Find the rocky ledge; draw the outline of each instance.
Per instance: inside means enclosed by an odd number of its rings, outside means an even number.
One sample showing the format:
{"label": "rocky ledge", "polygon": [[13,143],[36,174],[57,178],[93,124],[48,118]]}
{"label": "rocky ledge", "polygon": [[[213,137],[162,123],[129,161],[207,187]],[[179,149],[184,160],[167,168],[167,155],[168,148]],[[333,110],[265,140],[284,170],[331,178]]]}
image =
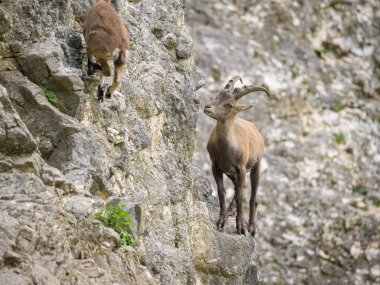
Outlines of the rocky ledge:
{"label": "rocky ledge", "polygon": [[[193,92],[202,85],[198,72],[194,68],[191,39],[184,26],[185,7],[181,1],[113,1],[113,6],[121,15],[131,35],[132,53],[120,91],[101,104],[96,99],[97,78],[85,76],[85,52],[82,34],[83,15],[92,1],[18,1],[5,0],[0,3],[0,114],[2,121],[0,132],[0,284],[7,284],[222,284],[257,284],[256,252],[254,238],[228,234],[233,231],[233,221],[226,233],[215,229],[215,221],[218,208],[208,180],[191,163],[194,147],[199,99]],[[114,230],[106,227],[94,218],[94,213],[114,201],[122,201],[133,219],[135,247],[122,246],[120,238]]]}

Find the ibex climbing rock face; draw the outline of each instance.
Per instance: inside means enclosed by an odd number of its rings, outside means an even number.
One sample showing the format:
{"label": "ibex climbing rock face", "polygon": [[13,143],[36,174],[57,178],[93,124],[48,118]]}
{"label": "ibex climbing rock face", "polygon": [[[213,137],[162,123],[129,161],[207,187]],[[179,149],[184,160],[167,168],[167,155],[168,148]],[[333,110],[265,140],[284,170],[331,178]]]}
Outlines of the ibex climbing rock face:
{"label": "ibex climbing rock face", "polygon": [[[87,47],[88,61],[88,74],[91,75],[97,71],[101,72],[100,84],[98,87],[98,100],[102,102],[105,94],[106,98],[110,98],[112,94],[119,86],[126,68],[126,64],[130,51],[130,42],[128,32],[120,16],[114,11],[110,5],[111,0],[99,0],[87,11],[84,22],[84,36]],[[104,76],[111,76],[111,70],[108,64],[109,59],[113,61],[115,70],[112,85],[107,88],[104,80]],[[92,60],[94,55],[97,63]]]}
{"label": "ibex climbing rock face", "polygon": [[[217,123],[212,132],[208,141],[207,148],[212,164],[212,172],[217,185],[220,208],[220,214],[217,227],[222,228],[226,225],[228,217],[228,211],[232,211],[235,204],[237,209],[236,226],[238,234],[245,234],[242,215],[242,199],[246,173],[250,170],[251,188],[251,194],[249,216],[248,232],[254,236],[256,232],[257,196],[257,191],[260,173],[260,162],[263,156],[264,150],[264,142],[262,137],[254,124],[241,118],[236,117],[237,113],[247,110],[255,105],[242,105],[238,103],[239,99],[252,92],[261,91],[270,96],[269,90],[262,86],[250,85],[246,85],[241,88],[234,88],[234,84],[241,79],[239,76],[234,76],[227,84],[214,101],[204,107],[204,113],[210,117],[216,119]],[[235,187],[235,196],[227,211],[225,199],[226,193],[223,181],[223,173],[231,179]]]}

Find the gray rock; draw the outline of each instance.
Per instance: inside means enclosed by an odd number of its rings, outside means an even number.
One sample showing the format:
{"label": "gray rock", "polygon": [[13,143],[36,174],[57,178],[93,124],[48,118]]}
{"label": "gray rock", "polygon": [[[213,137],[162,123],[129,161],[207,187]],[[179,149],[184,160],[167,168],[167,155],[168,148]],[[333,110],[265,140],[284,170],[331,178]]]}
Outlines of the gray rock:
{"label": "gray rock", "polygon": [[41,266],[36,264],[36,266],[35,264],[31,270],[31,273],[32,279],[35,285],[36,284],[49,285],[49,284],[56,285],[60,284],[60,283],[56,277],[51,274],[50,274],[48,270]]}
{"label": "gray rock", "polygon": [[[257,250],[259,254],[259,271],[262,284],[377,284],[380,278],[371,276],[370,269],[374,267],[375,276],[377,271],[378,248],[373,242],[379,239],[379,211],[377,205],[380,181],[377,151],[380,147],[378,121],[379,107],[378,86],[379,54],[375,47],[379,47],[378,26],[372,23],[377,22],[379,5],[376,1],[342,3],[327,1],[277,1],[265,4],[259,1],[197,1],[191,1],[186,19],[192,37],[198,66],[205,75],[207,86],[197,91],[201,107],[211,101],[230,78],[238,73],[242,76],[244,84],[255,84],[266,83],[274,95],[270,102],[259,93],[246,96],[241,103],[256,103],[254,110],[238,115],[255,123],[265,138],[266,148],[261,171],[261,180],[258,192],[259,201],[258,216]],[[193,163],[205,172],[216,195],[216,189],[206,148],[207,140],[215,121],[201,114],[198,119],[197,132],[198,138]],[[245,207],[248,207],[250,194],[248,181],[245,192]],[[227,182],[227,194],[233,195],[233,186]],[[208,192],[198,192],[196,197],[206,196]]]}
{"label": "gray rock", "polygon": [[77,113],[81,100],[79,91],[83,91],[84,87],[83,81],[81,79],[82,74],[81,70],[68,67],[64,65],[64,54],[60,44],[51,38],[45,41],[35,43],[31,46],[28,46],[18,59],[20,65],[23,71],[31,81],[40,86],[45,86],[57,96],[60,108],[61,111],[74,117]]}
{"label": "gray rock", "polygon": [[168,33],[161,39],[166,48],[171,49],[176,47],[177,45],[177,39],[175,35],[171,33]]}
{"label": "gray rock", "polygon": [[[51,138],[53,145],[58,145],[60,140],[65,137],[69,136],[81,130],[83,126],[79,125],[77,121],[61,113],[49,103],[43,95],[42,89],[28,80],[27,78],[16,72],[5,72],[1,74],[0,81],[8,90],[11,101],[21,118],[35,138],[42,136]],[[47,115],[50,120],[43,120]]]}
{"label": "gray rock", "polygon": [[186,34],[182,34],[178,40],[176,51],[177,57],[181,59],[185,59],[189,57],[191,55],[193,47],[193,43],[191,38],[190,36]]}
{"label": "gray rock", "polygon": [[0,280],[1,284],[18,285],[27,285],[31,284],[31,280],[27,277],[18,273],[13,272],[7,269],[3,270],[0,271]]}
{"label": "gray rock", "polygon": [[[216,200],[212,197],[210,185],[200,173],[196,173],[191,163],[194,147],[199,99],[194,90],[204,84],[195,71],[191,37],[185,32],[184,21],[185,12],[183,2],[163,1],[115,1],[111,4],[121,15],[130,32],[132,45],[132,53],[119,90],[109,99],[100,104],[96,98],[98,75],[81,78],[86,69],[85,51],[81,35],[84,13],[91,3],[87,0],[70,2],[52,1],[44,5],[35,5],[31,2],[23,3],[21,10],[12,1],[1,1],[0,10],[5,12],[1,47],[0,70],[0,84],[6,88],[7,100],[0,99],[6,114],[15,126],[10,148],[20,145],[29,146],[19,153],[1,152],[0,160],[0,193],[0,212],[7,221],[0,220],[0,283],[17,284],[188,284],[257,284],[256,256],[254,252],[254,239],[234,234],[233,223],[225,234],[215,230]],[[94,213],[111,201],[124,201],[134,220],[134,234],[138,242],[135,248],[122,246],[119,234],[94,219]],[[58,102],[51,104],[44,95],[44,85],[57,96]],[[209,252],[214,259],[204,255]],[[10,140],[3,136],[4,143]]]}
{"label": "gray rock", "polygon": [[64,56],[62,49],[58,42],[53,39],[49,39],[45,41],[39,42],[25,48],[25,49],[18,58],[19,64],[24,74],[33,82],[37,84],[43,85],[47,84],[48,80],[53,74],[57,73],[63,64],[62,64]]}
{"label": "gray rock", "polygon": [[0,116],[2,123],[3,121],[2,127],[0,130],[0,151],[5,154],[12,155],[17,154],[30,153],[35,150],[37,145],[35,140],[13,107],[10,101],[7,93],[5,88],[0,85]]}
{"label": "gray rock", "polygon": [[89,213],[90,215],[93,209],[92,205],[94,202],[92,199],[80,196],[72,196],[65,199],[63,199],[62,202],[64,205],[66,210],[71,213],[77,218],[80,219],[88,217]]}

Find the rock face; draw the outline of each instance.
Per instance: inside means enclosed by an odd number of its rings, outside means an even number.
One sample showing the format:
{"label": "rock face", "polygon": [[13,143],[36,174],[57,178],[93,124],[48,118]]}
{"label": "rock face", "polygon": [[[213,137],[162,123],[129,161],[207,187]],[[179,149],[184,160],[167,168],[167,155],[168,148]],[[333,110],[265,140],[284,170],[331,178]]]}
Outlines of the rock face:
{"label": "rock face", "polygon": [[[274,95],[272,102],[259,92],[244,98],[244,102],[255,103],[256,108],[241,115],[255,123],[266,139],[266,150],[262,170],[262,178],[259,189],[258,232],[259,271],[263,284],[379,284],[380,241],[380,152],[380,93],[379,28],[380,10],[379,1],[214,1],[195,0],[190,2],[187,20],[191,32],[197,62],[206,76],[207,86],[199,91],[201,106],[209,102],[233,75],[240,74],[243,78],[244,83],[267,83]],[[214,122],[206,116],[200,116],[198,124],[199,138],[194,162],[212,178],[205,146]]]}
{"label": "rock face", "polygon": [[[182,1],[112,1],[114,7],[122,16],[131,36],[132,55],[120,90],[102,104],[96,100],[97,79],[86,76],[85,51],[81,29],[84,13],[93,1],[51,1],[42,4],[31,0],[18,2],[5,0],[0,3],[0,115],[3,123],[0,132],[0,284],[243,284],[257,284],[256,254],[254,238],[235,235],[232,220],[226,232],[217,232],[215,223],[218,207],[209,182],[191,163],[194,147],[199,99],[193,92],[202,85],[201,77],[194,69],[191,38],[184,28],[185,7]],[[134,234],[139,244],[134,248],[120,246],[120,238],[115,232],[94,219],[94,212],[111,202],[124,201],[134,220]]]}

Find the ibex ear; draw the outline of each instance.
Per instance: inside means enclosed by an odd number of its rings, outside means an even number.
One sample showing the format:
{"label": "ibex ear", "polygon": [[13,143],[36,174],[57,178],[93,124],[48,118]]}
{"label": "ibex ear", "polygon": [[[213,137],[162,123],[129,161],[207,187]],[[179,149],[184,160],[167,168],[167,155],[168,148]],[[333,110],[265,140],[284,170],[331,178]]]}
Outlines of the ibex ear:
{"label": "ibex ear", "polygon": [[254,104],[250,105],[239,105],[235,106],[236,110],[239,112],[245,111],[254,107],[256,105]]}

